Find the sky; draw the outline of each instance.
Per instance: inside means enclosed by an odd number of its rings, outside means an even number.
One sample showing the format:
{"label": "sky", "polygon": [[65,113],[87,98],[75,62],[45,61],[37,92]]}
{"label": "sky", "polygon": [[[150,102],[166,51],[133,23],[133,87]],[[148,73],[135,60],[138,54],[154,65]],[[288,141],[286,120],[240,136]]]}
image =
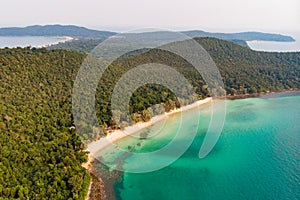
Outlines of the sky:
{"label": "sky", "polygon": [[0,0],[0,27],[25,26],[39,24],[43,25],[48,24],[70,24],[84,26],[89,28],[110,30],[117,31],[126,31],[138,28],[159,28],[177,30],[197,29],[209,31],[221,31],[225,32],[248,31],[291,32],[300,32],[300,0]]}

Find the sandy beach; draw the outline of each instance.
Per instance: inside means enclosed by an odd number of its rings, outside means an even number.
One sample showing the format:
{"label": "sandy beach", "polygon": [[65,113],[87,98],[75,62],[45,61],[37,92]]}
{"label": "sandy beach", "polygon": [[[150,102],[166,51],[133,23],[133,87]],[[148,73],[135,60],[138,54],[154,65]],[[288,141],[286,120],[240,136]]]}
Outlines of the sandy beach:
{"label": "sandy beach", "polygon": [[196,108],[202,105],[206,104],[211,103],[212,99],[211,97],[201,100],[197,101],[194,103],[166,113],[162,115],[154,116],[156,117],[151,118],[151,120],[147,122],[140,122],[134,125],[126,127],[124,130],[114,130],[111,132],[105,137],[93,142],[89,144],[88,143],[87,149],[90,153],[90,158],[102,149],[103,149],[112,143],[131,135],[135,134],[137,132],[154,124],[155,123],[160,121],[168,117],[177,113]]}
{"label": "sandy beach", "polygon": [[63,39],[64,41],[59,42],[55,42],[50,44],[39,46],[37,47],[40,48],[45,48],[49,47],[53,45],[56,45],[62,43],[69,42],[73,40],[74,40],[74,38],[69,36],[57,36],[52,38]]}

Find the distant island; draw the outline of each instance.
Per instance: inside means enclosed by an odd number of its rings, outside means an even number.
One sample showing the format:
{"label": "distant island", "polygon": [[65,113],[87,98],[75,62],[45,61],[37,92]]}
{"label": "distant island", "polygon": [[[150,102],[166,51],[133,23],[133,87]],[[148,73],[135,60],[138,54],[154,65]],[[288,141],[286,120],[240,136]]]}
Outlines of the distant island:
{"label": "distant island", "polygon": [[0,36],[68,36],[73,37],[94,38],[99,38],[104,39],[116,34],[118,33],[114,32],[106,31],[93,30],[83,27],[76,26],[72,25],[47,25],[43,26],[39,25],[33,25],[35,26],[19,27],[14,27],[0,28]]}
{"label": "distant island", "polygon": [[[118,34],[117,32],[105,31],[94,30],[83,27],[72,25],[47,25],[43,26],[39,25],[32,25],[34,26],[20,27],[12,27],[0,28],[0,36],[66,36],[84,38],[92,38],[105,39],[111,36]],[[292,37],[279,34],[275,34],[258,32],[252,32],[230,33],[215,33],[207,32],[199,30],[193,30],[189,31],[181,32],[191,37],[211,37],[225,40],[234,42],[243,46],[247,45],[245,41],[261,40],[264,41],[272,41],[289,42],[296,41]]]}
{"label": "distant island", "polygon": [[198,30],[194,30],[192,31],[184,31],[183,33],[191,37],[212,37],[225,40],[232,41],[236,40],[251,41],[256,40],[267,41],[286,42],[292,42],[296,40],[290,36],[284,36],[286,35],[268,33],[256,32],[251,32],[231,33],[212,33]]}

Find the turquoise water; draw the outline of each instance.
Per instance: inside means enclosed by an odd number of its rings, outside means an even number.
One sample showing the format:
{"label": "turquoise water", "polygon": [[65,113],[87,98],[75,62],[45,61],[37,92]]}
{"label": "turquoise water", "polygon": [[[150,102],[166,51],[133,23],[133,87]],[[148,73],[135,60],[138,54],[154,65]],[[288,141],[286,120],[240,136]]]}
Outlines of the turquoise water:
{"label": "turquoise water", "polygon": [[[276,94],[278,96],[227,101],[227,110],[225,126],[219,141],[211,153],[205,159],[199,159],[197,156],[205,134],[210,117],[209,107],[201,109],[200,126],[197,136],[188,150],[179,159],[169,166],[157,171],[142,174],[124,173],[121,182],[115,183],[114,189],[118,199],[129,200],[161,200],[207,199],[211,200],[220,199],[240,200],[245,199],[300,199],[300,93],[296,94]],[[119,146],[126,148],[129,144],[138,151],[151,151],[161,147],[170,141],[172,133],[176,132],[176,126],[180,117],[174,116],[157,126],[157,130],[163,123],[166,127],[160,130],[165,134],[160,134],[150,139],[144,140],[129,138],[119,142]],[[183,122],[183,126],[192,126],[199,117],[197,110],[188,111],[191,117]],[[143,161],[131,161],[125,162],[124,166],[138,163],[142,165]]]}

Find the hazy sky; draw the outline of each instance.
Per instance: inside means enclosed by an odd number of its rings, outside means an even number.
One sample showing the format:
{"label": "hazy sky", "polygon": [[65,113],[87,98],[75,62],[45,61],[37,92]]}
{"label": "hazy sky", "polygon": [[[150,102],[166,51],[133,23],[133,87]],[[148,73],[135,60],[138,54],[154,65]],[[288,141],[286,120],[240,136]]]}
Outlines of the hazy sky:
{"label": "hazy sky", "polygon": [[300,31],[300,0],[0,0],[1,4],[0,11],[0,26],[24,26],[36,24],[70,24],[86,26],[91,28],[117,30],[129,30],[133,28],[142,28],[149,27],[174,29],[178,30],[187,29],[200,29],[214,31],[242,31],[246,30],[269,31],[279,31],[283,32]]}

